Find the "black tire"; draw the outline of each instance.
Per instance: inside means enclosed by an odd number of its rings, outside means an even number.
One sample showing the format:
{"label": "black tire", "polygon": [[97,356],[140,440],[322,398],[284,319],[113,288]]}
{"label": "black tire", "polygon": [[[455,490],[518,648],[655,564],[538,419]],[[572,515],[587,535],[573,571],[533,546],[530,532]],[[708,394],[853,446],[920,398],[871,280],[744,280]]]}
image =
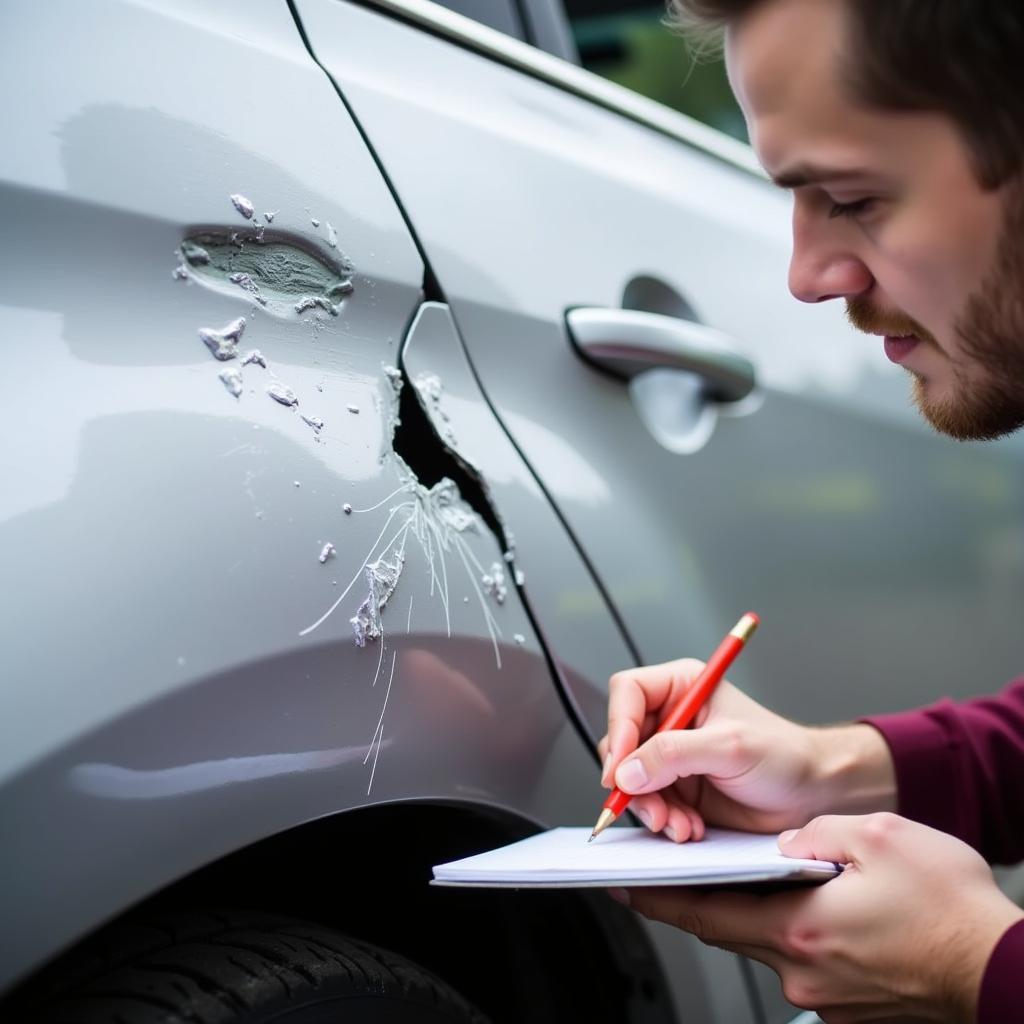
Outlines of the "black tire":
{"label": "black tire", "polygon": [[51,1024],[448,1024],[487,1024],[487,1019],[442,980],[420,966],[396,954],[322,926],[277,916],[234,911],[172,915],[143,923],[109,927],[41,979],[44,996],[20,1020]]}

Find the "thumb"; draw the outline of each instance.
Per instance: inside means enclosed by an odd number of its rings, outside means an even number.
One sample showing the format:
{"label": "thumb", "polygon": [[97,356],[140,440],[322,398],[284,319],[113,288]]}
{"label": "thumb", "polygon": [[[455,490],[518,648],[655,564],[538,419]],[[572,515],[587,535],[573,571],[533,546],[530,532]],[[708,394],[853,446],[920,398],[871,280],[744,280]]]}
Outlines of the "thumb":
{"label": "thumb", "polygon": [[880,813],[869,815],[825,815],[814,819],[801,829],[788,831],[781,834],[778,841],[780,852],[787,857],[814,859],[843,864],[855,863],[859,861],[866,845],[870,845],[874,837],[890,833],[903,820],[892,814]]}
{"label": "thumb", "polygon": [[697,775],[714,775],[735,777],[746,771],[756,759],[747,743],[737,740],[735,736],[727,737],[713,727],[688,730],[670,730],[656,734],[649,739],[618,767],[615,776],[615,784],[625,792],[636,794],[659,790],[682,778]]}

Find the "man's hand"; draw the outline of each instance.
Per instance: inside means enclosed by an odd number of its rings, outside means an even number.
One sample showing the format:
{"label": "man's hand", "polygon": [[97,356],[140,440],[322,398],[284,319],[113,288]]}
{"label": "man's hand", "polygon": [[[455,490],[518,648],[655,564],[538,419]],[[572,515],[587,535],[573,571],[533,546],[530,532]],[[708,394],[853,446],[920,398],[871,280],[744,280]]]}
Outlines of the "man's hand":
{"label": "man's hand", "polygon": [[910,1019],[973,1022],[981,979],[990,954],[1002,934],[1024,914],[997,889],[988,865],[973,849],[953,837],[886,812],[864,816],[826,816],[780,838],[780,848],[786,856],[834,861],[846,865],[842,875],[819,886],[776,894],[701,892],[695,889],[630,889],[627,895],[631,906],[645,916],[678,926],[706,942],[764,962],[780,976],[786,997],[795,1006],[814,1010],[828,1024]]}
{"label": "man's hand", "polygon": [[678,841],[703,838],[705,823],[757,832],[775,832],[805,824],[812,816],[828,811],[856,812],[895,809],[895,777],[888,749],[880,734],[868,724],[819,729],[805,727],[773,714],[724,680],[695,719],[694,728],[654,734],[658,724],[704,667],[700,661],[684,659],[618,673],[610,680],[609,731],[598,747],[603,764],[602,784],[636,795],[629,806],[648,827]]}

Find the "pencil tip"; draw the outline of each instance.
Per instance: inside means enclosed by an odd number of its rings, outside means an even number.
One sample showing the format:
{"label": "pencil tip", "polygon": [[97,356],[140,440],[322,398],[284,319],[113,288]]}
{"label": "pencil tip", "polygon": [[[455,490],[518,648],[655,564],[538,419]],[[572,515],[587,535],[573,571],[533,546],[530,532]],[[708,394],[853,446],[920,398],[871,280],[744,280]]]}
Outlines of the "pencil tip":
{"label": "pencil tip", "polygon": [[589,837],[587,841],[588,843],[592,842],[596,835],[597,834],[593,831],[590,837]]}

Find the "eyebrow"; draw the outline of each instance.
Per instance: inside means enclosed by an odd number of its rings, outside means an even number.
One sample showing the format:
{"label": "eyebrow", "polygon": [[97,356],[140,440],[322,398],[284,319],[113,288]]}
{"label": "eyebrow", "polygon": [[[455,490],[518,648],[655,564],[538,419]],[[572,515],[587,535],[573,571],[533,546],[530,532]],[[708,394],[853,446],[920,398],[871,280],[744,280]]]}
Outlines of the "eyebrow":
{"label": "eyebrow", "polygon": [[869,176],[865,169],[857,168],[832,168],[809,164],[800,164],[778,175],[773,175],[772,180],[779,188],[790,189],[815,184],[825,181],[836,182]]}

